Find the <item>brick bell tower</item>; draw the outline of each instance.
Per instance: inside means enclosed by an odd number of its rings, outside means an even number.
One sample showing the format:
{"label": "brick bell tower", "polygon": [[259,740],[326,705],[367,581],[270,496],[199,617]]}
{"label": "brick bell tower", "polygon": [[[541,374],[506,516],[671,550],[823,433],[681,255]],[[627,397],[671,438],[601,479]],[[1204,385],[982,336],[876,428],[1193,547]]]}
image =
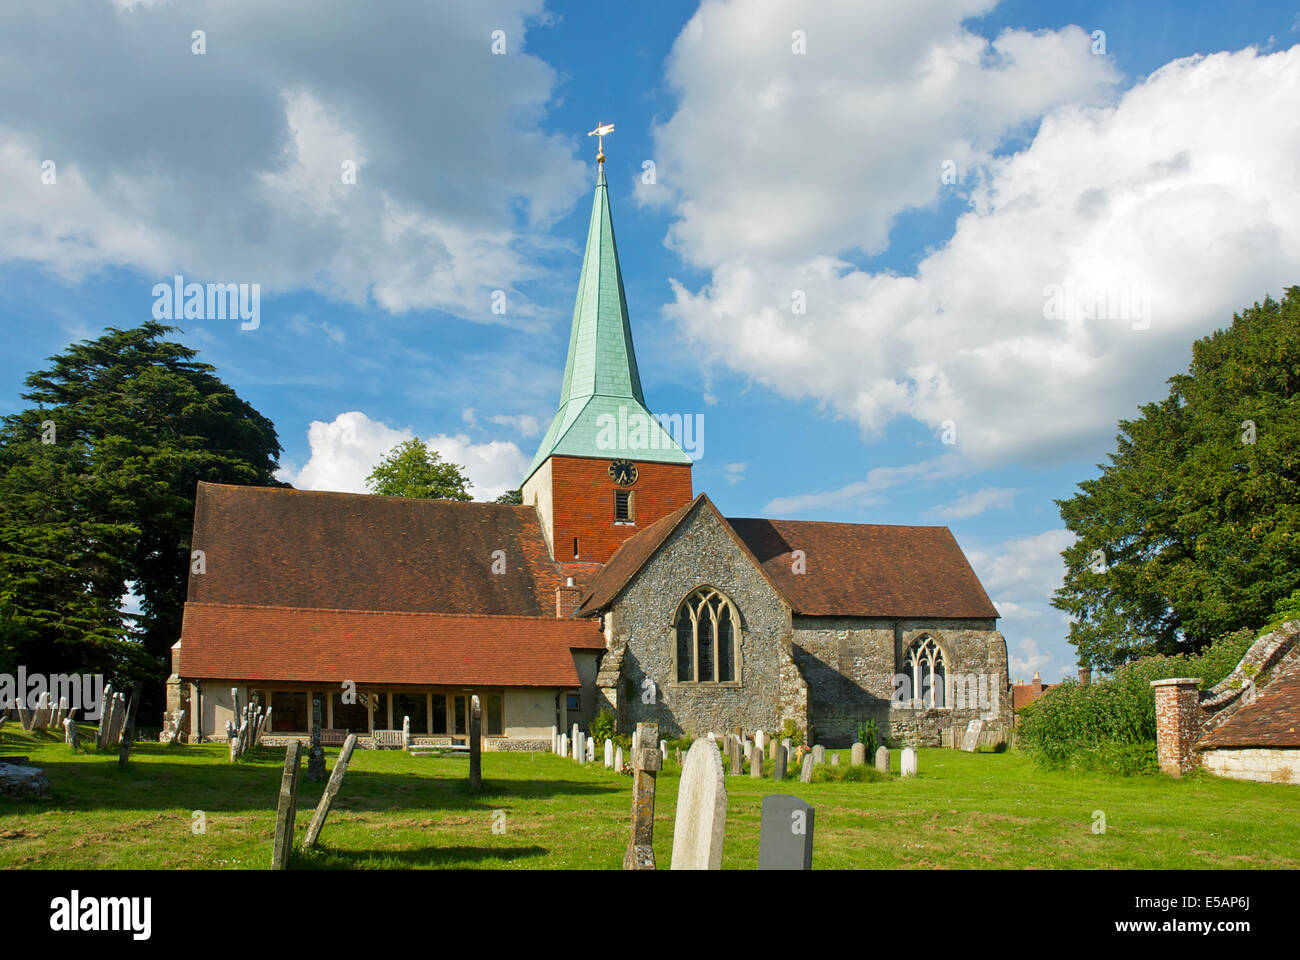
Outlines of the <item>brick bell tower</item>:
{"label": "brick bell tower", "polygon": [[692,500],[691,458],[646,407],[638,372],[613,228],[604,169],[603,136],[613,131],[613,124],[598,126],[598,173],[587,241],[573,315],[569,345],[558,410],[533,459],[521,489],[524,504],[536,507],[554,560],[604,563],[626,539]]}

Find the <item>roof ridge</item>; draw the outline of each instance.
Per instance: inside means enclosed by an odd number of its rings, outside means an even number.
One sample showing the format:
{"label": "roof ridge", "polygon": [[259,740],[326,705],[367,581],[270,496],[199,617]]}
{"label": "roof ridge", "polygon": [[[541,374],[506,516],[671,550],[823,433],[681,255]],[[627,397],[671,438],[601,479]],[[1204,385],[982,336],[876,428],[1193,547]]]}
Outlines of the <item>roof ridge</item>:
{"label": "roof ridge", "polygon": [[442,498],[422,498],[347,491],[302,489],[291,487],[278,487],[248,484],[234,484],[206,481],[198,481],[199,486],[216,487],[233,490],[252,490],[288,494],[306,494],[326,496],[355,497],[398,502],[412,502],[453,504],[459,507],[479,507],[508,508],[514,510],[532,510],[528,505],[497,503],[493,501],[465,501]]}
{"label": "roof ridge", "polygon": [[499,620],[517,620],[588,624],[590,621],[542,615],[502,614],[478,613],[461,613],[430,611],[400,611],[368,609],[317,607],[308,607],[293,605],[253,604],[206,601],[186,601],[185,607],[226,608],[235,609],[311,611],[324,613],[369,614],[404,617],[427,617]]}
{"label": "roof ridge", "polygon": [[725,517],[729,523],[743,521],[792,523],[803,524],[813,524],[829,526],[868,527],[891,529],[944,530],[951,532],[950,526],[942,524],[896,524],[862,523],[847,521],[806,520],[783,518],[759,517]]}

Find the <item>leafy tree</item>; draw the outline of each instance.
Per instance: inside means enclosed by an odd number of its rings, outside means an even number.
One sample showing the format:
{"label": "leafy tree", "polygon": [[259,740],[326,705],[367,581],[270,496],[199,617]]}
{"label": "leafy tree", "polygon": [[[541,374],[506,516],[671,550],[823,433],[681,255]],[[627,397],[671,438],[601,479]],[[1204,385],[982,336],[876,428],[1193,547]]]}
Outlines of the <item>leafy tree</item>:
{"label": "leafy tree", "polygon": [[1072,616],[1070,639],[1083,663],[1107,669],[1145,654],[1197,652],[1218,634],[1266,623],[1275,604],[1300,586],[1300,287],[1292,286],[1280,304],[1269,298],[1234,316],[1232,326],[1195,342],[1189,373],[1171,378],[1168,398],[1141,406],[1139,419],[1120,422],[1116,451],[1097,479],[1081,482],[1077,495],[1057,502],[1066,525],[1079,539],[1063,552],[1068,572],[1052,603]]}
{"label": "leafy tree", "polygon": [[375,493],[389,496],[464,501],[472,500],[469,490],[472,484],[464,474],[463,467],[442,460],[438,453],[430,449],[417,437],[400,444],[388,453],[367,478],[367,486]]}
{"label": "leafy tree", "polygon": [[500,504],[521,505],[523,502],[521,489],[513,489],[503,493],[496,498],[495,502]]}
{"label": "leafy tree", "polygon": [[[175,328],[150,322],[128,331],[110,327],[99,339],[79,342],[51,359],[51,367],[28,375],[23,398],[36,404],[0,422],[0,655],[40,672],[106,672],[117,682],[137,678],[148,680],[142,710],[159,706],[170,646],[179,638],[189,567],[195,491],[198,481],[273,485],[280,447],[273,425],[213,374],[214,367],[195,360],[196,351],[163,338]],[[128,619],[118,609],[129,582],[140,601],[140,616]]]}

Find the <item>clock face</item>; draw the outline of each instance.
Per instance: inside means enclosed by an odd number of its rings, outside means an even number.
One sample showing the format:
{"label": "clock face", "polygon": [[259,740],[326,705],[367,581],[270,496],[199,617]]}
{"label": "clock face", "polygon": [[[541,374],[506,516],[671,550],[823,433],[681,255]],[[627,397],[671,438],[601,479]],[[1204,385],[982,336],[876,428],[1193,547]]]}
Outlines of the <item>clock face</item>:
{"label": "clock face", "polygon": [[629,486],[634,484],[639,476],[636,465],[628,460],[616,460],[611,462],[608,471],[610,478],[617,484],[623,486]]}

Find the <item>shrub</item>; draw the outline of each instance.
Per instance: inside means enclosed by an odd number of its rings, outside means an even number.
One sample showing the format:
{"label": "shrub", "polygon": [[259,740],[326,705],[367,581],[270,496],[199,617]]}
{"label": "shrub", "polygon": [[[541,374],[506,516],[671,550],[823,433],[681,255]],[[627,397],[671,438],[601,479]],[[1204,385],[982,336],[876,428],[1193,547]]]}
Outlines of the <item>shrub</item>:
{"label": "shrub", "polygon": [[1274,608],[1268,624],[1260,632],[1260,636],[1276,629],[1286,622],[1292,620],[1300,620],[1300,588],[1297,588],[1291,595],[1278,601]]}
{"label": "shrub", "polygon": [[870,765],[852,766],[833,766],[826,764],[819,764],[814,767],[813,771],[812,782],[874,782],[891,779],[890,775],[881,771]]}
{"label": "shrub", "polygon": [[865,746],[867,758],[873,758],[878,747],[880,746],[876,720],[873,718],[858,724],[857,740]]}
{"label": "shrub", "polygon": [[616,731],[616,721],[613,712],[607,708],[601,710],[597,717],[593,719],[589,725],[589,734],[598,744],[603,745],[604,740],[613,739]]}
{"label": "shrub", "polygon": [[790,738],[792,747],[796,747],[802,745],[804,741],[803,733],[794,720],[787,718],[784,722],[781,730],[777,737],[778,742],[786,738]]}

